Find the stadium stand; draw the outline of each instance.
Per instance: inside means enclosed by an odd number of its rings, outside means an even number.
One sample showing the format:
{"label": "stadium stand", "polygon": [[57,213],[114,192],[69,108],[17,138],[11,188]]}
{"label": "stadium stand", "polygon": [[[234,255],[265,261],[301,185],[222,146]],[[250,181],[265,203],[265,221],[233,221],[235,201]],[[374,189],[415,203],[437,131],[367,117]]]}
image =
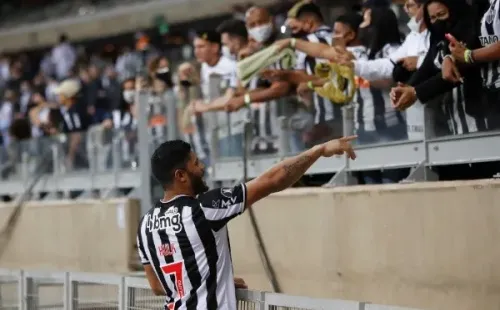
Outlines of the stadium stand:
{"label": "stadium stand", "polygon": [[[295,186],[324,188],[300,189],[290,195],[305,205],[343,205],[342,197],[361,206],[369,203],[356,197],[367,195],[380,206],[388,206],[391,202],[380,197],[412,191],[436,198],[436,204],[428,198],[420,219],[422,223],[433,215],[429,208],[448,204],[441,192],[453,195],[453,203],[483,204],[489,208],[494,205],[497,182],[490,180],[473,183],[439,183],[433,181],[459,181],[500,178],[500,133],[489,113],[472,115],[465,103],[463,86],[459,86],[423,104],[415,103],[420,112],[417,126],[411,126],[407,111],[396,111],[390,97],[392,84],[353,76],[358,92],[352,101],[335,104],[322,97],[312,95],[317,79],[295,83],[283,77],[256,75],[244,91],[237,80],[235,57],[243,58],[265,47],[279,46],[279,39],[295,35],[283,48],[297,48],[297,61],[303,61],[306,66],[292,68],[312,77],[324,58],[301,54],[300,45],[313,42],[327,43],[319,31],[338,36],[331,44],[345,44],[338,32],[349,37],[349,28],[364,22],[377,23],[380,37],[388,33],[386,21],[395,21],[395,33],[411,33],[405,24],[416,0],[410,0],[382,13],[375,6],[388,1],[365,1],[363,9],[370,4],[370,17],[345,19],[340,29],[318,28],[310,33],[302,33],[314,20],[315,10],[290,15],[289,10],[296,1],[256,1],[252,3],[269,5],[271,14],[258,15],[253,26],[246,11],[252,4],[237,0],[222,3],[214,0],[192,3],[188,1],[105,0],[101,1],[61,1],[29,2],[7,1],[0,6],[0,184],[0,195],[5,203],[0,236],[0,262],[5,259],[8,269],[0,269],[0,309],[23,309],[27,307],[65,309],[78,308],[151,309],[159,305],[142,275],[123,275],[138,268],[135,239],[131,237],[139,219],[163,193],[161,186],[152,178],[149,165],[152,151],[165,140],[181,139],[190,142],[207,167],[208,178],[212,186],[230,186],[259,176],[276,163],[333,137],[357,134],[361,137],[355,147],[359,158],[355,162],[342,157],[320,159]],[[73,268],[93,266],[83,272],[69,272],[64,262],[53,268],[63,272],[31,271],[15,264],[24,249],[8,247],[9,240],[25,240],[15,230],[18,223],[27,230],[37,226],[39,203],[55,213],[70,206],[92,209],[76,213],[65,211],[70,218],[100,214],[98,222],[113,231],[122,260],[98,264],[89,259]],[[392,237],[390,230],[405,231],[396,222],[437,234],[442,231],[430,224],[415,227],[405,214],[412,214],[420,202],[413,201],[400,215],[390,206],[394,221],[385,223],[382,208],[362,224],[369,230],[352,230],[353,241],[335,244],[329,252],[348,252],[346,268],[378,270],[376,265],[387,253],[367,251],[364,257],[377,256],[378,262],[356,265],[354,243],[358,242],[370,249],[370,229],[376,232],[377,245]],[[397,309],[363,302],[338,301],[241,290],[238,294],[241,309],[333,309]],[[235,259],[262,277],[256,281],[278,292],[272,268],[277,263],[269,258],[259,226],[275,227],[264,221],[277,214],[270,212],[266,218],[249,213],[250,224],[241,224],[254,234],[259,271],[240,253]],[[451,218],[443,230],[448,237],[469,219],[483,225],[473,240],[487,239],[491,224],[481,211],[474,216],[469,208],[460,207],[462,217]],[[241,32],[222,34],[222,44],[208,32],[229,18],[242,21],[248,34],[246,46],[233,56],[234,40]],[[215,70],[203,77],[211,56],[192,46],[196,38],[221,46],[214,53],[216,60],[225,59],[234,72],[227,74]],[[354,76],[357,60],[389,59],[391,70],[400,60],[391,59],[392,44],[371,47],[348,61]],[[315,1],[320,4],[322,26],[331,26],[338,16],[349,11],[350,2]],[[440,305],[469,306],[484,296],[484,309],[488,309],[496,297],[453,289],[454,297],[464,293],[464,304],[443,297]],[[408,297],[414,291],[406,287],[405,295],[393,297],[387,289],[381,302],[425,307],[426,293],[417,290],[420,301]],[[341,234],[340,230],[331,231],[318,215],[329,211],[321,207],[305,218],[322,224],[317,234]],[[89,225],[79,229],[75,223],[51,233],[62,235],[78,229],[78,236],[91,235]],[[226,97],[226,107],[207,111],[200,107],[200,101],[214,102]],[[264,89],[278,92],[261,100],[252,101],[250,96]],[[387,269],[398,269],[401,252],[393,251]],[[366,39],[377,34],[356,29],[353,41]],[[240,243],[235,247],[242,251],[248,247],[241,231],[236,228]],[[342,271],[329,271],[340,279],[334,283],[326,281],[324,285],[343,285]],[[399,284],[388,274],[386,288],[397,290]],[[402,272],[397,275],[418,283],[418,275]],[[424,245],[431,240],[409,232],[408,239],[415,238]],[[445,265],[436,263],[425,269],[429,275]],[[294,35],[292,24],[298,20],[304,28]],[[446,222],[447,209],[438,213],[439,222]],[[438,238],[434,248],[445,248],[447,243]],[[475,280],[463,275],[462,282],[472,286]],[[443,296],[430,289],[433,299],[436,303]],[[424,54],[410,56],[416,65],[428,50]],[[64,240],[69,250],[78,240]],[[400,206],[412,198],[398,196]],[[284,73],[279,62],[269,67]],[[363,211],[349,218],[356,224]],[[351,46],[342,46],[344,52],[355,53]],[[278,272],[283,278],[287,273],[287,265]],[[228,102],[243,108],[238,114]],[[470,192],[488,189],[480,197]],[[47,250],[41,259],[54,259]],[[348,230],[336,216],[337,226]],[[291,218],[290,223],[300,224],[300,218]],[[313,246],[320,252],[327,243]],[[463,243],[465,248],[474,246],[470,240]],[[273,202],[277,207],[283,197],[279,196]],[[93,251],[93,240],[84,251]],[[206,123],[201,134],[199,119]],[[451,57],[436,57],[443,63]],[[457,254],[460,245],[448,252]],[[405,242],[398,239],[397,245],[402,248]],[[452,258],[443,254],[442,262]],[[488,260],[483,265],[495,268]],[[335,209],[337,215],[348,211]],[[78,295],[78,287],[87,293]],[[411,265],[418,270],[419,261]],[[293,286],[292,292],[303,292]]]}

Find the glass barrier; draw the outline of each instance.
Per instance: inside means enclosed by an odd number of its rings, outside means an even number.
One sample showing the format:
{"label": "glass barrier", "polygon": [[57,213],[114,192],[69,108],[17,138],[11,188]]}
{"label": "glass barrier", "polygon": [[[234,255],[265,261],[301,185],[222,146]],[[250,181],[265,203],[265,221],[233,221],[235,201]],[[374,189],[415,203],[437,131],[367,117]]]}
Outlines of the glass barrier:
{"label": "glass barrier", "polygon": [[428,139],[455,136],[475,135],[482,133],[497,131],[500,129],[500,113],[495,106],[498,102],[497,98],[497,94],[485,91],[476,99],[472,99],[466,98],[463,86],[460,86],[447,93],[436,98],[426,104],[426,112],[428,116],[432,120],[428,125],[429,134]]}

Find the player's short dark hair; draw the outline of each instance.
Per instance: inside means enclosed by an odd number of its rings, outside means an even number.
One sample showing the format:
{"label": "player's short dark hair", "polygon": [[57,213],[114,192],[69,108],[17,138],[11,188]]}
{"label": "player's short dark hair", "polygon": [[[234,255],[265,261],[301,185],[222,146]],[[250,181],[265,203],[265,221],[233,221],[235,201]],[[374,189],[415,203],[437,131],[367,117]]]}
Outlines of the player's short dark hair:
{"label": "player's short dark hair", "polygon": [[352,12],[354,13],[350,13],[342,15],[337,18],[335,22],[338,22],[346,25],[350,27],[353,31],[357,33],[359,29],[359,27],[363,21],[363,17],[359,14]]}
{"label": "player's short dark hair", "polygon": [[185,168],[187,163],[189,160],[191,152],[191,145],[181,140],[173,140],[162,143],[154,152],[151,159],[151,167],[152,173],[159,183],[161,183],[164,187],[173,183],[175,170]]}
{"label": "player's short dark hair", "polygon": [[315,17],[320,21],[324,21],[324,19],[323,15],[319,6],[313,3],[309,3],[304,5],[299,8],[296,14],[296,18],[299,19],[304,16],[309,15],[311,15]]}
{"label": "player's short dark hair", "polygon": [[236,36],[241,38],[245,40],[245,42],[248,38],[248,32],[246,27],[245,22],[237,19],[230,19],[223,21],[217,28],[217,32],[222,35],[224,33],[226,33],[232,36]]}

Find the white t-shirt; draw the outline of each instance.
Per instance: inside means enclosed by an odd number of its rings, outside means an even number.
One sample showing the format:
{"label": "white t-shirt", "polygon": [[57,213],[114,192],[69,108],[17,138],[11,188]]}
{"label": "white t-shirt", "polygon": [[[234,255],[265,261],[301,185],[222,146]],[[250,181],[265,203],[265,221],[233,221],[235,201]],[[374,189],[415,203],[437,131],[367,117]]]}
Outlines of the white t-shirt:
{"label": "white t-shirt", "polygon": [[[201,67],[201,85],[203,97],[207,103],[219,96],[211,97],[211,86],[210,77],[214,75],[219,75],[221,78],[219,87],[222,89],[233,88],[237,87],[237,80],[236,76],[237,66],[236,62],[222,55],[217,64],[213,66],[203,63]],[[216,128],[218,129],[219,138],[224,138],[230,135],[239,134],[243,133],[244,124],[243,122],[246,116],[246,109],[239,109],[241,110],[229,114],[223,111],[212,113],[208,113],[208,117],[204,117],[206,129],[211,131]],[[224,95],[223,93],[219,95]]]}

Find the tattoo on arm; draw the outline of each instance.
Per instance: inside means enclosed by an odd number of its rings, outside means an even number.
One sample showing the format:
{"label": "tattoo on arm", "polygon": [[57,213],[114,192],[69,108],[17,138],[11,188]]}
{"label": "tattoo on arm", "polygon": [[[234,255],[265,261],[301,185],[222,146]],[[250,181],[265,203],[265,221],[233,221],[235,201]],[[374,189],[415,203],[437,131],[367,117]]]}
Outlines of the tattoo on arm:
{"label": "tattoo on arm", "polygon": [[306,155],[302,155],[295,161],[284,165],[283,168],[285,172],[285,177],[288,178],[295,179],[301,177],[307,170],[311,165],[311,163],[313,160],[312,156]]}

